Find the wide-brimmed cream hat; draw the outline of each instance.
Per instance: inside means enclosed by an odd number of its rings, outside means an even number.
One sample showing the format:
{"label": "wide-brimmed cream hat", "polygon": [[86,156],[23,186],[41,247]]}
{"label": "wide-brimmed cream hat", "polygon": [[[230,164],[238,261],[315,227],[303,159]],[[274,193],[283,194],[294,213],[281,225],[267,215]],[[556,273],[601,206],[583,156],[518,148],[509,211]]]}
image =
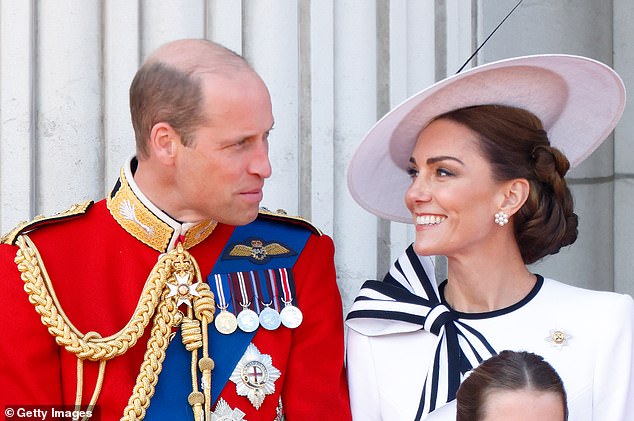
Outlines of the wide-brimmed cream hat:
{"label": "wide-brimmed cream hat", "polygon": [[573,167],[590,155],[613,130],[622,114],[625,104],[625,90],[623,82],[616,72],[604,64],[585,57],[567,55],[549,54],[511,58],[478,66],[438,82],[407,99],[387,114],[368,131],[352,158],[348,170],[348,187],[352,196],[363,208],[376,215],[393,221],[412,223],[412,218],[404,202],[404,196],[411,181],[407,174],[408,162],[420,132],[434,117],[449,111],[469,106],[491,104],[513,106],[528,110],[541,119],[552,145],[564,152]]}

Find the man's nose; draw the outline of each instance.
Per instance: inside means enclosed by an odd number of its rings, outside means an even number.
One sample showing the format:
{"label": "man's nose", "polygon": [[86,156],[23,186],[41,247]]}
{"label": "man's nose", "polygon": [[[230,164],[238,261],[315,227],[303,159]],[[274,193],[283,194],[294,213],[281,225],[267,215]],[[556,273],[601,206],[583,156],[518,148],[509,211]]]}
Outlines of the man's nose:
{"label": "man's nose", "polygon": [[268,142],[265,140],[258,144],[254,155],[251,161],[250,168],[251,172],[260,176],[263,178],[268,178],[272,175],[272,170],[269,157],[269,153]]}

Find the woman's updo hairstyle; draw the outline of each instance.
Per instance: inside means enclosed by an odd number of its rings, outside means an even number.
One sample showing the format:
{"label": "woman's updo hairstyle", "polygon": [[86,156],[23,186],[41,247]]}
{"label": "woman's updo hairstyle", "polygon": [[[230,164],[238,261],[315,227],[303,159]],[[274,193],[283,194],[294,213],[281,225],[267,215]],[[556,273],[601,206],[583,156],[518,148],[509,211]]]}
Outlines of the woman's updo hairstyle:
{"label": "woman's updo hairstyle", "polygon": [[540,119],[526,110],[508,106],[496,105],[480,105],[456,110],[440,115],[436,119],[446,119],[465,125],[477,134],[479,139],[479,147],[485,158],[491,163],[493,176],[498,181],[505,181],[518,178],[525,178],[530,183],[530,192],[526,202],[513,217],[515,236],[523,259],[526,264],[531,264],[548,255],[557,253],[563,247],[572,244],[577,238],[578,217],[573,211],[573,199],[564,177],[570,166],[569,162],[562,152],[551,146]]}

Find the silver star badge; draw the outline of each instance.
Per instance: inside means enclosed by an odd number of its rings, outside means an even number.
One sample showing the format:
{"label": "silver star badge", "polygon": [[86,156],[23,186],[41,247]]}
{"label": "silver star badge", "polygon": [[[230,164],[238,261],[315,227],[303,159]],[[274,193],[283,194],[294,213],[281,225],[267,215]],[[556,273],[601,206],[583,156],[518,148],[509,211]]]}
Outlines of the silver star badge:
{"label": "silver star badge", "polygon": [[191,296],[200,296],[196,288],[197,288],[198,282],[190,285],[189,280],[190,274],[188,273],[181,274],[175,273],[177,284],[173,284],[169,283],[167,285],[170,291],[166,298],[169,298],[174,296],[178,296],[177,307],[184,303],[190,307],[192,306],[191,301]]}
{"label": "silver star badge", "polygon": [[275,392],[275,381],[281,376],[281,372],[272,365],[272,360],[270,355],[260,353],[256,346],[251,343],[238,363],[229,379],[236,384],[236,391],[239,396],[247,396],[252,405],[258,410],[266,396]]}
{"label": "silver star badge", "polygon": [[248,421],[244,419],[245,413],[238,409],[232,409],[224,399],[220,398],[217,403],[215,409],[211,414],[210,421]]}

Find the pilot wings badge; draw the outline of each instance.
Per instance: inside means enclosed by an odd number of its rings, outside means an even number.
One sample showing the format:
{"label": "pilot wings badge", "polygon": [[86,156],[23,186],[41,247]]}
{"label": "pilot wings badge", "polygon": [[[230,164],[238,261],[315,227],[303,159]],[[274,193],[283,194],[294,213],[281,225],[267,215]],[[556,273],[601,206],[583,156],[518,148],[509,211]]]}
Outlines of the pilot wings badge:
{"label": "pilot wings badge", "polygon": [[247,239],[242,243],[237,243],[227,247],[222,257],[223,260],[230,259],[247,259],[251,262],[257,264],[265,264],[272,258],[293,256],[297,253],[282,243],[278,242],[267,242],[262,239],[252,237]]}

